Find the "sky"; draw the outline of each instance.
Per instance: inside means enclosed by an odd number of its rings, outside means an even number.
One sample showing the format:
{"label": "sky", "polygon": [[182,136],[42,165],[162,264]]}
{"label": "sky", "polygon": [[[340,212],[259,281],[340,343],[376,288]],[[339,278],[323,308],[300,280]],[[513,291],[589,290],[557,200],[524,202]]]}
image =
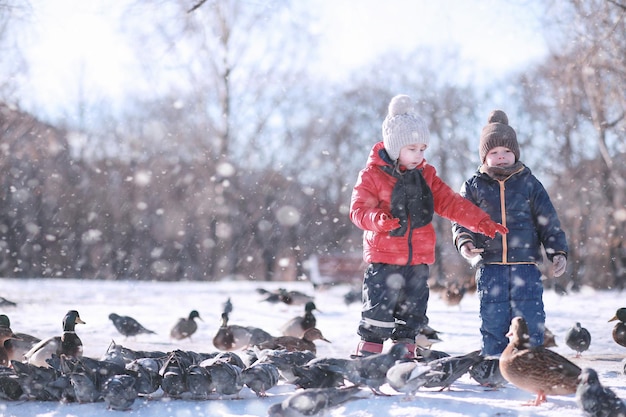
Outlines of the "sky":
{"label": "sky", "polygon": [[[315,298],[317,326],[331,343],[316,341],[317,357],[348,359],[359,341],[356,330],[360,316],[360,303],[345,304],[342,297],[350,289],[345,285],[314,291],[309,282],[272,283],[241,281],[199,282],[143,282],[58,279],[18,279],[0,278],[0,295],[17,303],[17,307],[0,307],[0,314],[9,315],[12,330],[44,338],[61,334],[61,319],[69,309],[76,309],[85,323],[76,325],[76,333],[82,340],[86,356],[101,359],[112,340],[132,350],[171,352],[177,349],[202,353],[217,352],[211,341],[219,326],[223,303],[230,297],[233,308],[229,323],[258,327],[279,336],[281,326],[291,318],[304,314],[304,306],[267,303],[256,290],[260,287],[273,291],[279,286],[309,294]],[[548,402],[536,407],[524,405],[535,396],[510,384],[496,391],[481,387],[466,374],[454,383],[449,391],[439,392],[438,388],[422,388],[409,399],[386,384],[380,388],[388,396],[371,396],[367,388],[361,388],[363,398],[329,411],[327,417],[460,417],[465,416],[584,417],[573,395],[549,396]],[[615,291],[597,291],[584,287],[580,293],[560,296],[553,291],[544,293],[547,317],[546,325],[556,336],[556,351],[581,367],[592,367],[598,372],[601,383],[610,388],[622,399],[626,399],[623,368],[626,349],[613,341],[611,334],[615,322],[608,321],[624,303],[623,293]],[[0,415],[7,417],[105,417],[118,416],[141,417],[198,417],[265,416],[269,407],[296,393],[296,387],[283,380],[269,390],[267,398],[258,398],[247,386],[240,390],[239,399],[219,399],[215,394],[208,400],[197,401],[165,398],[160,390],[152,394],[152,400],[145,397],[137,398],[128,412],[108,412],[104,402],[63,404],[51,401],[0,401]],[[469,353],[480,347],[478,296],[474,293],[467,294],[456,307],[447,305],[437,293],[432,292],[428,308],[430,326],[439,332],[440,341],[432,348],[454,355]],[[125,338],[119,334],[107,316],[112,312],[133,317],[156,334]],[[579,359],[564,342],[564,334],[577,321],[589,330],[592,338],[590,347]],[[179,317],[186,317],[192,309],[197,309],[202,320],[198,320],[198,331],[189,339],[178,341],[169,338],[169,331]]]}
{"label": "sky", "polygon": [[[322,46],[322,56],[318,67],[330,77],[341,77],[367,64],[383,53],[393,51],[400,53],[414,50],[419,47],[431,47],[435,49],[457,49],[461,59],[481,77],[496,77],[537,60],[546,54],[547,47],[540,30],[538,13],[530,0],[392,0],[383,2],[375,0],[307,0],[314,14],[320,18],[314,26]],[[118,30],[127,1],[85,0],[32,0],[34,30],[26,37],[27,57],[30,64],[30,77],[26,87],[35,97],[33,103],[43,107],[57,106],[61,103],[76,103],[80,93],[76,91],[80,80],[90,86],[90,92],[116,98],[137,89],[141,84],[136,75],[138,66],[132,50]]]}

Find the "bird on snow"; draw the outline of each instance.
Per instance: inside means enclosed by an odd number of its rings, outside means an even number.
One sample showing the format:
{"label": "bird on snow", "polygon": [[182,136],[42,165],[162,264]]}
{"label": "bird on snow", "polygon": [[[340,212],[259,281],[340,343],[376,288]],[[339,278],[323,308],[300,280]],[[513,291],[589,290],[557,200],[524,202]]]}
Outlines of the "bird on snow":
{"label": "bird on snow", "polygon": [[283,336],[291,336],[301,338],[304,334],[305,331],[316,326],[317,321],[313,311],[318,309],[313,301],[308,301],[305,305],[304,309],[305,311],[303,316],[297,316],[291,319],[281,327],[281,332]]}
{"label": "bird on snow", "polygon": [[386,382],[395,390],[406,394],[407,398],[418,391],[420,387],[424,386],[429,379],[433,372],[439,372],[433,370],[430,365],[409,360],[410,361],[399,361],[390,368],[388,370],[386,374]]}
{"label": "bird on snow", "polygon": [[271,339],[264,342],[258,346],[262,349],[284,349],[288,351],[310,351],[316,355],[317,350],[314,341],[321,340],[330,343],[332,342],[325,338],[320,330],[314,327],[306,330],[302,337],[284,336],[272,337]]}
{"label": "bird on snow", "polygon": [[140,334],[155,334],[155,332],[146,328],[142,325],[135,319],[129,316],[121,316],[115,313],[111,313],[108,317],[113,323],[118,332],[126,337],[133,336]]}
{"label": "bird on snow", "polygon": [[271,363],[277,367],[280,375],[287,383],[293,383],[297,377],[294,373],[295,368],[306,364],[315,358],[315,354],[310,351],[288,351],[285,349],[276,350],[272,349],[260,350],[256,347],[258,363]]}
{"label": "bird on snow", "polygon": [[536,399],[531,404],[536,406],[546,401],[546,395],[565,395],[575,393],[578,385],[578,377],[581,371],[579,367],[564,357],[542,346],[530,347],[528,326],[522,317],[516,317],[512,319],[509,332],[510,342],[500,356],[499,363],[501,374],[509,382],[521,389],[536,394]]}
{"label": "bird on snow", "polygon": [[584,413],[586,417],[626,417],[626,405],[610,388],[602,386],[599,380],[597,372],[591,368],[584,368],[581,373],[579,379],[579,384],[576,393],[576,401],[578,406]]}
{"label": "bird on snow", "polygon": [[446,357],[429,362],[428,365],[434,372],[430,374],[428,379],[425,383],[423,387],[432,388],[438,387],[442,391],[450,386],[463,375],[468,372],[471,367],[483,360],[479,350],[462,355]]}
{"label": "bird on snow", "polygon": [[187,318],[180,318],[170,331],[171,338],[178,340],[182,340],[186,338],[191,338],[192,335],[197,331],[198,327],[197,323],[195,321],[196,318],[202,320],[197,310],[192,310],[189,314]]}
{"label": "bird on snow", "polygon": [[55,336],[44,339],[35,345],[24,355],[24,359],[30,364],[45,367],[49,366],[46,361],[54,355],[59,356],[62,354],[72,358],[81,357],[83,353],[83,345],[81,340],[75,331],[76,324],[86,324],[80,317],[78,311],[74,310],[70,310],[65,315],[63,321],[63,332],[61,336]]}
{"label": "bird on snow", "polygon": [[405,343],[398,343],[393,345],[387,353],[379,353],[364,357],[359,357],[351,360],[346,363],[344,373],[344,377],[355,385],[364,385],[370,388],[376,395],[384,395],[380,390],[380,386],[386,382],[386,376],[387,372],[395,363],[403,358],[407,355],[408,351]]}
{"label": "bird on snow", "polygon": [[480,385],[494,390],[504,386],[508,381],[503,377],[499,367],[499,359],[497,358],[486,357],[481,361],[471,366],[469,370],[470,377],[480,384]]}
{"label": "bird on snow", "polygon": [[331,409],[339,406],[349,401],[365,397],[358,386],[352,386],[343,388],[315,388],[307,389],[294,393],[284,400],[269,407],[268,412],[268,417],[303,417],[321,415],[327,412]]}
{"label": "bird on snow", "polygon": [[17,337],[9,327],[0,327],[0,366],[7,366],[10,364],[10,360],[9,355],[4,345],[6,341],[13,339],[17,339]]}
{"label": "bird on snow", "polygon": [[247,348],[253,346],[260,346],[274,337],[264,330],[256,327],[229,324],[229,316],[227,312],[223,312],[221,316],[221,323],[213,339],[213,345],[218,349],[222,351],[230,351]]}
{"label": "bird on snow", "polygon": [[[14,332],[15,338],[6,339],[3,345],[9,361],[14,360],[22,361],[24,358],[24,354],[30,350],[35,344],[41,341],[41,339],[25,333]],[[0,313],[0,328],[11,328],[10,320],[8,316]],[[0,350],[2,349],[2,345],[0,345]]]}
{"label": "bird on snow", "polygon": [[556,347],[558,346],[556,342],[556,337],[552,331],[550,331],[546,326],[544,329],[544,340],[543,345],[545,348]]}
{"label": "bird on snow", "polygon": [[249,387],[258,397],[267,397],[267,391],[277,385],[280,377],[279,371],[276,365],[269,363],[256,363],[242,370],[242,378],[244,385]]}
{"label": "bird on snow", "polygon": [[590,344],[591,340],[591,336],[589,332],[586,328],[582,327],[580,323],[576,321],[575,325],[566,332],[565,339],[566,345],[576,352],[576,356],[577,358],[581,356],[581,353],[589,349]]}
{"label": "bird on snow", "polygon": [[17,305],[17,303],[7,299],[4,297],[0,296],[0,307],[16,307]]}
{"label": "bird on snow", "polygon": [[612,336],[615,342],[622,346],[626,347],[626,308],[619,308],[616,312],[614,316],[608,322],[614,321],[618,321],[614,327],[612,332]]}
{"label": "bird on snow", "polygon": [[135,387],[135,378],[129,375],[121,374],[123,375],[115,375],[109,378],[104,384],[102,389],[102,393],[107,409],[111,410],[124,411],[129,410],[135,401],[138,395],[138,391]]}
{"label": "bird on snow", "polygon": [[323,357],[325,358],[315,358],[301,366],[297,366],[293,369],[293,373],[296,377],[292,384],[299,388],[322,388],[337,387],[345,385],[345,378],[350,360],[341,358]]}

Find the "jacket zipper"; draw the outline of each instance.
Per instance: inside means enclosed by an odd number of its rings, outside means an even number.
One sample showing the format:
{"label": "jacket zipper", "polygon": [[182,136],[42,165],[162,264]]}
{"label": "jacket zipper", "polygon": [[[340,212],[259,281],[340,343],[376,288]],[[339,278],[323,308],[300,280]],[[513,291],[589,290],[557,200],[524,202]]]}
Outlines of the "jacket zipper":
{"label": "jacket zipper", "polygon": [[[506,211],[505,194],[505,180],[499,180],[500,190],[501,215],[502,225],[506,227],[507,225]],[[507,239],[506,235],[501,235],[502,243],[502,262],[507,264],[508,253],[507,255],[508,250],[508,246]]]}

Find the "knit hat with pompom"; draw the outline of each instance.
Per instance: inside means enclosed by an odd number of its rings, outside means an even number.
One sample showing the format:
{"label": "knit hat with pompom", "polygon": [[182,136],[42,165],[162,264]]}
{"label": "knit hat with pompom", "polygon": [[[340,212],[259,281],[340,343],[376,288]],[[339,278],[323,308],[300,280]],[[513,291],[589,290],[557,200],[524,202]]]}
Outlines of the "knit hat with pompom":
{"label": "knit hat with pompom", "polygon": [[505,147],[511,150],[515,156],[516,163],[520,157],[520,151],[515,130],[508,125],[508,118],[505,112],[498,110],[493,110],[488,117],[487,125],[483,127],[479,143],[479,152],[481,163],[484,163],[486,156],[491,149],[500,146]]}
{"label": "knit hat with pompom", "polygon": [[414,104],[410,97],[406,95],[397,95],[391,99],[388,108],[388,113],[382,125],[382,131],[384,146],[388,154],[394,161],[398,159],[400,151],[404,146],[412,144],[429,144],[429,131],[426,123],[420,116],[415,113]]}

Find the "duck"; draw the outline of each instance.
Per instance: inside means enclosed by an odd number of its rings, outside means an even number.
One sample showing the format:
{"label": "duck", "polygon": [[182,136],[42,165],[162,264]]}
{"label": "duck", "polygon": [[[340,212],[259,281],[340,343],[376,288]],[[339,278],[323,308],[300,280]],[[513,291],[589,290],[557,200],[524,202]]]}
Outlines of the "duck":
{"label": "duck", "polygon": [[589,417],[613,417],[626,416],[626,405],[610,388],[602,386],[599,380],[597,372],[591,368],[584,368],[581,372],[576,393],[576,402],[579,408]]}
{"label": "duck", "polygon": [[10,365],[10,358],[4,345],[6,341],[13,339],[17,339],[17,337],[9,327],[0,327],[0,366],[5,366],[5,367]]}
{"label": "duck", "polygon": [[63,322],[63,332],[61,336],[53,336],[42,340],[25,353],[24,358],[27,363],[43,367],[50,367],[46,360],[50,358],[54,355],[59,356],[64,355],[71,358],[81,357],[83,353],[83,345],[81,340],[75,331],[76,324],[86,324],[80,317],[78,311],[74,310],[69,310],[64,317]]}
{"label": "duck", "polygon": [[365,397],[358,386],[350,386],[352,387],[337,388],[333,387],[329,388],[312,388],[299,391],[291,395],[281,402],[271,405],[267,412],[268,417],[301,417],[319,415],[327,413],[332,409],[350,401]]}
{"label": "duck", "polygon": [[[7,339],[4,343],[4,348],[8,356],[9,361],[13,360],[22,361],[24,354],[30,350],[36,343],[40,342],[40,338],[24,333],[18,332],[14,332],[16,337]],[[11,328],[10,318],[4,314],[0,314],[0,327]]]}
{"label": "duck", "polygon": [[221,324],[213,339],[213,345],[218,349],[222,351],[230,351],[242,349],[252,346],[258,346],[271,340],[273,336],[264,330],[256,327],[250,326],[233,325],[229,324],[229,315],[225,310],[221,316]]}
{"label": "duck", "polygon": [[612,332],[612,336],[615,342],[621,346],[626,347],[626,308],[618,308],[614,316],[608,322],[618,321],[615,325]]}
{"label": "duck", "polygon": [[565,338],[566,345],[576,352],[576,358],[581,357],[582,352],[588,350],[590,345],[591,340],[591,336],[588,330],[581,326],[580,322],[576,322],[574,326],[569,329],[566,333]]}
{"label": "duck", "polygon": [[267,341],[260,344],[259,347],[262,349],[284,349],[288,351],[310,351],[314,354],[316,354],[316,346],[314,341],[321,340],[330,343],[332,342],[326,339],[318,328],[314,327],[306,330],[301,338],[292,336],[284,336],[274,337]]}
{"label": "duck", "polygon": [[108,317],[113,323],[118,332],[126,337],[132,336],[136,336],[140,334],[156,334],[155,332],[146,328],[142,325],[135,319],[129,316],[121,316],[115,313],[110,313]]}
{"label": "duck", "polygon": [[315,327],[317,323],[316,318],[312,311],[317,310],[315,303],[312,301],[308,301],[304,307],[305,312],[303,316],[297,316],[291,319],[281,327],[281,332],[283,336],[302,337],[307,329]]}
{"label": "duck", "polygon": [[170,338],[178,340],[182,340],[186,338],[190,338],[197,331],[198,327],[197,323],[195,321],[196,318],[202,320],[197,310],[192,310],[189,314],[187,318],[180,318],[170,331]]}
{"label": "duck", "polygon": [[500,356],[499,363],[500,372],[506,380],[520,389],[536,394],[536,398],[530,405],[539,405],[547,401],[547,395],[566,395],[575,393],[578,385],[578,378],[581,372],[580,368],[566,358],[542,346],[530,347],[528,326],[524,318],[517,316],[512,319],[509,331],[510,342]]}

